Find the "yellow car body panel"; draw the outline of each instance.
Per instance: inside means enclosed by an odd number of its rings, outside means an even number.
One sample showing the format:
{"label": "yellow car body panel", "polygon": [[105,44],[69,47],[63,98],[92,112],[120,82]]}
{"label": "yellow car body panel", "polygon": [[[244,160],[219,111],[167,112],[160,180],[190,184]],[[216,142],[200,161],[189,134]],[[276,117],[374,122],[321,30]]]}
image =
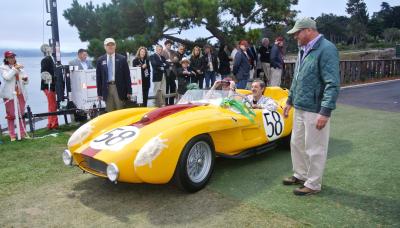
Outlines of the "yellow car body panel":
{"label": "yellow car body panel", "polygon": [[[160,184],[169,182],[173,176],[182,151],[189,140],[198,135],[207,134],[211,137],[216,153],[234,156],[245,150],[266,144],[269,140],[266,134],[263,110],[253,110],[256,114],[253,122],[243,115],[226,108],[213,105],[204,105],[204,104],[180,110],[162,117],[149,124],[139,124],[146,123],[147,115],[151,115],[152,111],[158,111],[154,108],[135,108],[116,111],[99,116],[85,124],[72,135],[68,143],[68,148],[73,156],[74,163],[83,170],[100,177],[107,177],[104,169],[109,164],[114,163],[120,171],[118,181],[134,183],[147,183]],[[101,139],[110,136],[109,140],[116,138],[109,133],[120,127],[120,138],[123,134],[127,135],[134,134],[130,131],[125,131],[123,126],[135,126],[136,132],[133,140],[117,150],[111,146],[100,149],[94,149],[93,145],[102,144]],[[283,116],[283,108],[289,91],[278,88],[266,88],[265,95],[274,98],[278,105],[276,112]],[[290,135],[292,128],[292,110],[289,117],[281,120],[284,127],[281,131],[280,138]],[[142,153],[147,156],[138,156],[140,150],[153,141],[162,149],[148,157],[151,153]],[[239,90],[240,94],[247,94],[251,91]],[[169,109],[165,107],[160,109]]]}

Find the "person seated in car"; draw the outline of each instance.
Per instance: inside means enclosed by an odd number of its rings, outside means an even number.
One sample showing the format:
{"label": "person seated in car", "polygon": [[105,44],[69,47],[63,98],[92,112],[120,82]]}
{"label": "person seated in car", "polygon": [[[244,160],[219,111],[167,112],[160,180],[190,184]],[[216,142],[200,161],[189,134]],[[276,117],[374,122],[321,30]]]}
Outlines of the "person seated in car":
{"label": "person seated in car", "polygon": [[236,86],[236,85],[232,78],[231,77],[227,77],[222,80],[217,80],[213,85],[210,90],[216,90],[231,91],[235,92]]}
{"label": "person seated in car", "polygon": [[252,94],[247,95],[247,97],[251,103],[253,109],[266,109],[272,111],[276,111],[278,104],[271,98],[264,96],[263,94],[266,87],[265,83],[262,80],[256,79],[252,82],[251,88]]}

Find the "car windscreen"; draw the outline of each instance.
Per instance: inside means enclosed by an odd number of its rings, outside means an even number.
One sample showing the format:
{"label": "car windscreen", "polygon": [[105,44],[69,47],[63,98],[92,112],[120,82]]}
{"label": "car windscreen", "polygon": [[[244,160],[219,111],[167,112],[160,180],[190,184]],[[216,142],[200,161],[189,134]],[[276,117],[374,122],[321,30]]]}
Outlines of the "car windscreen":
{"label": "car windscreen", "polygon": [[229,96],[229,91],[219,90],[188,90],[181,98],[178,103],[179,104],[197,103],[208,104],[220,105],[223,99]]}

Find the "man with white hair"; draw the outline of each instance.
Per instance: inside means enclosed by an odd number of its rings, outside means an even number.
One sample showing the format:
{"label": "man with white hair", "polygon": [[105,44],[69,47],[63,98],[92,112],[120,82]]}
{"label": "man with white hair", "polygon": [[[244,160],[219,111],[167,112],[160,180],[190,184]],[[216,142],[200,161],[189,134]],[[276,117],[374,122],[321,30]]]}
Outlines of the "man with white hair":
{"label": "man with white hair", "polygon": [[160,107],[165,106],[165,102],[166,80],[166,71],[169,66],[166,61],[165,57],[162,55],[163,47],[160,45],[156,45],[154,54],[150,56],[150,61],[152,66],[153,74],[152,80],[153,84],[153,89],[155,97],[155,105],[156,107]]}
{"label": "man with white hair", "polygon": [[112,38],[106,38],[104,41],[104,46],[106,53],[98,58],[96,68],[96,79],[98,99],[106,101],[106,111],[109,112],[116,110],[122,109],[124,105],[124,101],[131,99],[132,93],[131,83],[130,72],[127,60],[124,56],[116,53],[116,41]]}
{"label": "man with white hair", "polygon": [[270,43],[268,38],[263,38],[262,40],[262,44],[259,49],[258,52],[260,55],[260,59],[261,65],[264,73],[264,77],[263,79],[268,83],[266,84],[270,84],[271,78],[270,59],[270,54],[271,48],[269,44]]}

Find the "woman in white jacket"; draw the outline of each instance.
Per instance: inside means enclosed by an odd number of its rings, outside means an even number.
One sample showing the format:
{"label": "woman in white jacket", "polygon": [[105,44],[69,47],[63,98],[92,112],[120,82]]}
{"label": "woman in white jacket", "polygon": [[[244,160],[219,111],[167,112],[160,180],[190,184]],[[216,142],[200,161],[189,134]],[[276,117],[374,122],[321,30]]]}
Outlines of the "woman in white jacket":
{"label": "woman in white jacket", "polygon": [[6,118],[7,120],[9,133],[11,141],[16,141],[16,136],[14,122],[18,113],[16,112],[14,104],[14,97],[16,96],[18,100],[19,115],[22,119],[18,118],[21,124],[19,124],[20,128],[21,138],[25,137],[26,133],[26,128],[25,121],[23,121],[22,116],[24,115],[27,96],[25,85],[28,84],[28,78],[23,70],[23,66],[17,63],[15,57],[16,55],[11,51],[5,51],[4,54],[4,64],[0,66],[0,70],[2,78],[2,83],[0,89],[0,97],[4,100],[6,111]]}

